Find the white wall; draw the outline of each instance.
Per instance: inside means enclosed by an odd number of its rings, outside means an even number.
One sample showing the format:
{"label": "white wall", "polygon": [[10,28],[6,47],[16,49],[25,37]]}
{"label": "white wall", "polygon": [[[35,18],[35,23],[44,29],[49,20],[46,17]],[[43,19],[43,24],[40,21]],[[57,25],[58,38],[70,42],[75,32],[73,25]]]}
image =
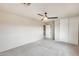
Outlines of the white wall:
{"label": "white wall", "polygon": [[41,39],[42,37],[42,29],[40,23],[41,22],[35,21],[37,20],[26,18],[28,17],[22,17],[18,15],[6,12],[0,12],[0,52],[13,48],[23,45],[29,43],[34,42]]}

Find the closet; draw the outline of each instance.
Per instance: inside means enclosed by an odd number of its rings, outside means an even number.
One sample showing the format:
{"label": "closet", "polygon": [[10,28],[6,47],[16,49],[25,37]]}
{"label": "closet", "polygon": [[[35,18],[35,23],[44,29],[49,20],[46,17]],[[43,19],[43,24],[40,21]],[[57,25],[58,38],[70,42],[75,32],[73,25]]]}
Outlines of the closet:
{"label": "closet", "polygon": [[[79,17],[77,15],[76,17],[72,17],[62,18],[58,20],[55,21],[55,40],[57,41],[61,41],[69,43],[76,44],[78,45],[79,37],[78,39],[79,34],[78,36],[79,32],[78,34],[79,30],[79,25],[78,27],[79,21]],[[59,39],[58,40],[58,38],[59,38]]]}

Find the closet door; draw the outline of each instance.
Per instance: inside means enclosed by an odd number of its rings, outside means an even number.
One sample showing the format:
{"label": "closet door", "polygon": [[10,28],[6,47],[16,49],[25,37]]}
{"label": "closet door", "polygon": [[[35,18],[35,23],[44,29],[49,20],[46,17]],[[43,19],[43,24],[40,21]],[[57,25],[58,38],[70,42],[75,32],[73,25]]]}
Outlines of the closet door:
{"label": "closet door", "polygon": [[68,19],[60,19],[60,40],[58,41],[68,42]]}
{"label": "closet door", "polygon": [[69,21],[69,43],[78,44],[78,23],[79,17],[72,17],[74,18],[70,18]]}

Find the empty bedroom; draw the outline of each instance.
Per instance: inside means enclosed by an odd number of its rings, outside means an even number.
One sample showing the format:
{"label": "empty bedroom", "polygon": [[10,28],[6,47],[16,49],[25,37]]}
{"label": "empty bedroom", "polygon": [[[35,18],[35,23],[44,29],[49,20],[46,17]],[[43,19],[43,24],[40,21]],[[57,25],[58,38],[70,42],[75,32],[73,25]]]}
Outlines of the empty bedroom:
{"label": "empty bedroom", "polygon": [[79,56],[79,3],[0,3],[0,56]]}

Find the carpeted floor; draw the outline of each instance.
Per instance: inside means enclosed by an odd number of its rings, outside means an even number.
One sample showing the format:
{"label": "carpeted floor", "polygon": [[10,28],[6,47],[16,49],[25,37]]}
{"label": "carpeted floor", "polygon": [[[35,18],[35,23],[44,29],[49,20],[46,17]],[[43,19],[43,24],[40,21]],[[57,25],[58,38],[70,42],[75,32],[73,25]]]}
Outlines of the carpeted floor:
{"label": "carpeted floor", "polygon": [[79,54],[79,47],[75,45],[65,43],[61,42],[57,42],[52,40],[49,40],[45,39],[47,40],[44,39],[33,43],[27,44],[16,48],[5,51],[1,53],[0,52],[0,56],[78,56]]}

